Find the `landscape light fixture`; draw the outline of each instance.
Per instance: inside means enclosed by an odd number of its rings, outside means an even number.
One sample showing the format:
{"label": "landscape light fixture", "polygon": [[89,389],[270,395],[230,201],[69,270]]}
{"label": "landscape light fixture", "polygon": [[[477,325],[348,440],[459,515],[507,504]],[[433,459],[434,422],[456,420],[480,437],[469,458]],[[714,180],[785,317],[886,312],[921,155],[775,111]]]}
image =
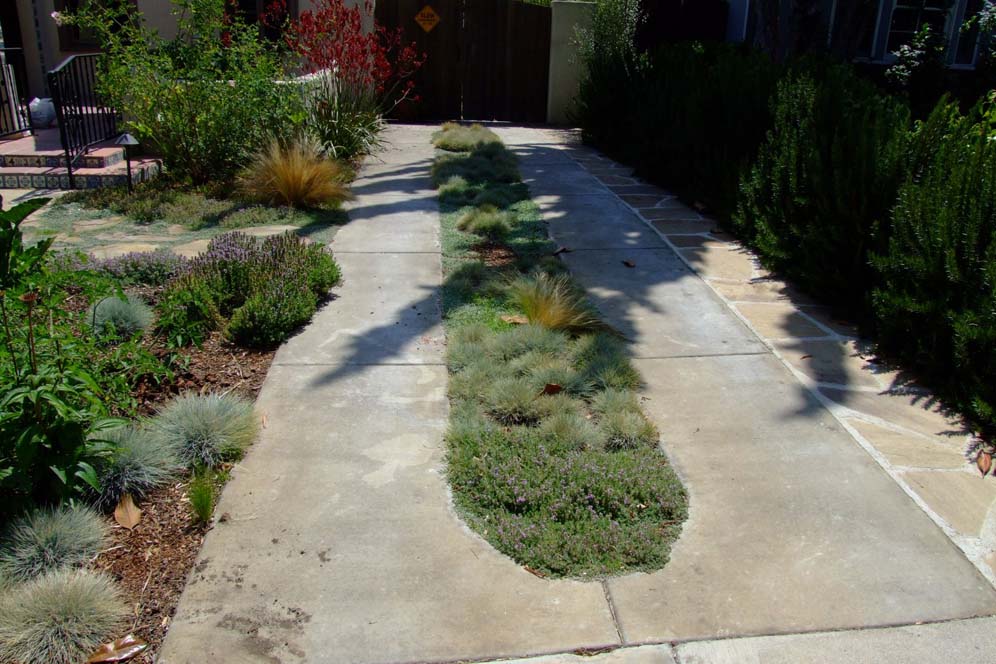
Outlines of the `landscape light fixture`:
{"label": "landscape light fixture", "polygon": [[139,145],[139,141],[129,133],[125,132],[116,139],[115,144],[124,146],[127,171],[127,183],[129,194],[133,191],[131,160],[131,154],[130,150],[131,146]]}

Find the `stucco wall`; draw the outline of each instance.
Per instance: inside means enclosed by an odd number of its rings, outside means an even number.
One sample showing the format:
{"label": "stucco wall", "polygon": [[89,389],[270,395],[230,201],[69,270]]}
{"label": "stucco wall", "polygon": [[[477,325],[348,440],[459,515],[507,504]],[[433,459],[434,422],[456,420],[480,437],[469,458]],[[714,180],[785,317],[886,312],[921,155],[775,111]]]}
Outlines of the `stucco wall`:
{"label": "stucco wall", "polygon": [[582,2],[570,0],[553,0],[552,4],[547,119],[548,123],[561,125],[569,123],[568,112],[578,91],[581,73],[581,64],[578,57],[575,37],[578,27],[589,27],[595,6],[594,2]]}

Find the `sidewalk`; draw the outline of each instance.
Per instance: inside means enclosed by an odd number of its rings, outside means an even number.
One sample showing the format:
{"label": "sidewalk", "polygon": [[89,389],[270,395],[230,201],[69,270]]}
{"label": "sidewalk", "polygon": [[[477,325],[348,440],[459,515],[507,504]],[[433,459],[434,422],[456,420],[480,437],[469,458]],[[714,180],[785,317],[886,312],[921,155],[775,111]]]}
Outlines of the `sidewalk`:
{"label": "sidewalk", "polygon": [[[503,128],[498,133],[520,155],[522,171],[558,242],[572,250],[563,257],[608,319],[630,339],[637,366],[647,380],[645,408],[661,430],[665,447],[690,492],[691,514],[665,570],[590,583],[538,579],[493,550],[453,515],[442,470],[447,409],[443,337],[437,300],[441,277],[436,200],[428,179],[431,127],[392,126],[388,149],[362,168],[348,225],[338,232],[333,245],[347,282],[307,329],[280,350],[256,405],[268,424],[225,491],[217,512],[227,517],[209,534],[160,657],[160,662],[453,662],[552,654],[533,662],[574,662],[572,651],[622,647],[585,663],[870,661],[985,661],[973,655],[993,632],[994,621],[962,621],[893,630],[866,629],[996,614],[996,590],[878,459],[867,451],[815,390],[791,370],[749,319],[688,266],[727,271],[733,288],[745,268],[722,236],[707,235],[712,226],[656,189],[628,181],[628,174],[555,130]],[[645,201],[652,214],[693,241],[659,233],[636,214]],[[849,629],[854,632],[714,641],[726,637]]]}
{"label": "sidewalk", "polygon": [[492,549],[453,515],[443,471],[444,434],[448,415],[443,335],[438,300],[441,272],[438,208],[427,174],[433,155],[429,127],[393,127],[387,136],[388,149],[367,162],[353,188],[358,198],[350,207],[351,222],[337,233],[333,247],[346,283],[306,329],[280,349],[256,405],[268,424],[226,488],[216,513],[228,516],[209,533],[160,657],[161,664],[292,662],[416,662],[533,654],[620,643],[600,584],[538,579]]}

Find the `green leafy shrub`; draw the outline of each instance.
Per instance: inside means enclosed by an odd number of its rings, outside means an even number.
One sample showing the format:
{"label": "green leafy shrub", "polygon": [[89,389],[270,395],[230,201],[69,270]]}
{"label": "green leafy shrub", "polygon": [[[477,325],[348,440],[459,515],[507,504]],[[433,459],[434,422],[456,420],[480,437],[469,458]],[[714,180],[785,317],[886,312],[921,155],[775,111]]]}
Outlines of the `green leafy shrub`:
{"label": "green leafy shrub", "polygon": [[299,86],[279,83],[284,76],[279,57],[255,25],[246,24],[240,13],[227,12],[224,0],[171,0],[179,28],[175,39],[165,39],[143,21],[133,21],[127,3],[89,3],[74,15],[64,15],[63,20],[96,33],[105,57],[98,78],[98,88],[111,105],[122,113],[127,129],[162,157],[166,169],[175,176],[192,179],[196,183],[230,179],[273,134],[287,136],[305,119],[303,96]]}
{"label": "green leafy shrub", "polygon": [[156,308],[158,314],[157,331],[166,337],[170,345],[177,347],[203,343],[213,330],[218,329],[222,323],[222,318],[215,300],[215,294],[204,279],[195,275],[187,274],[172,282],[164,292]]}
{"label": "green leafy shrub", "polygon": [[381,144],[380,134],[385,126],[381,114],[381,104],[374,91],[344,84],[326,70],[313,75],[304,87],[307,113],[307,129],[315,138],[325,153],[335,159],[350,160],[372,152]]}
{"label": "green leafy shrub", "polygon": [[237,459],[253,441],[257,432],[257,423],[251,403],[237,396],[212,394],[205,395],[187,394],[175,398],[162,408],[150,425],[155,433],[163,438],[165,444],[176,450],[183,462],[189,467],[200,466],[213,467],[227,460]]}
{"label": "green leafy shrub", "polygon": [[197,472],[189,484],[187,493],[193,517],[196,523],[208,525],[214,512],[217,491],[213,474],[210,470]]}
{"label": "green leafy shrub", "polygon": [[151,327],[153,320],[153,310],[139,298],[127,294],[125,297],[111,296],[101,299],[93,305],[87,315],[87,321],[97,336],[110,336],[120,338],[127,338],[144,331]]}
{"label": "green leafy shrub", "polygon": [[919,123],[914,138],[917,153],[930,159],[900,190],[892,215],[891,235],[887,248],[873,260],[881,280],[872,297],[879,342],[882,348],[922,374],[951,403],[967,415],[991,441],[996,435],[996,277],[996,144],[992,139],[996,116],[992,101],[980,105],[964,116],[954,104],[943,99],[926,121]]}
{"label": "green leafy shrub", "polygon": [[207,250],[190,263],[188,273],[167,290],[160,305],[160,330],[177,345],[200,341],[223,320],[214,315],[216,311],[223,317],[230,317],[227,328],[230,337],[245,345],[271,347],[278,344],[311,318],[319,302],[340,279],[340,270],[332,255],[320,244],[310,243],[293,233],[271,236],[261,241],[242,233],[232,232],[215,237],[209,244]]}
{"label": "green leafy shrub", "polygon": [[113,451],[99,472],[100,488],[97,503],[106,508],[115,506],[124,494],[130,494],[136,498],[143,498],[151,491],[166,484],[180,473],[184,467],[174,446],[154,430],[147,427],[137,426],[124,426],[105,432],[101,437],[113,446]]}
{"label": "green leafy shrub", "polygon": [[43,258],[55,239],[48,239],[29,248],[23,247],[23,236],[19,225],[32,213],[44,206],[51,199],[45,198],[38,198],[21,203],[5,211],[0,210],[0,289],[8,289],[18,285],[41,268]]}
{"label": "green leafy shrub", "polygon": [[794,279],[800,286],[834,304],[860,310],[867,295],[868,285],[874,276],[869,267],[869,253],[882,243],[885,233],[880,224],[886,219],[907,170],[909,110],[902,102],[884,95],[843,65],[821,65],[792,75],[780,82],[773,104],[774,124],[751,172],[744,178],[740,204],[734,220],[739,232],[758,252],[765,265]]}
{"label": "green leafy shrub", "polygon": [[14,521],[0,542],[0,574],[14,582],[25,582],[54,570],[85,565],[100,552],[106,537],[106,527],[100,516],[86,507],[62,507],[50,509],[38,509]]}
{"label": "green leafy shrub", "polygon": [[119,256],[96,261],[93,266],[96,270],[113,277],[124,283],[130,283],[155,286],[164,285],[181,272],[186,261],[184,257],[176,255],[169,251],[160,249],[153,252],[132,252]]}
{"label": "green leafy shrub", "polygon": [[227,327],[227,333],[230,338],[241,345],[250,347],[263,348],[275,347],[285,340],[295,331],[310,320],[316,309],[318,299],[306,284],[295,284],[282,280],[276,280],[251,296],[244,304],[235,311]]}
{"label": "green leafy shrub", "polygon": [[111,579],[106,575],[85,570],[57,570],[14,588],[0,598],[0,661],[28,664],[80,664],[101,645],[119,636],[118,631],[124,627],[127,611],[119,593]]}

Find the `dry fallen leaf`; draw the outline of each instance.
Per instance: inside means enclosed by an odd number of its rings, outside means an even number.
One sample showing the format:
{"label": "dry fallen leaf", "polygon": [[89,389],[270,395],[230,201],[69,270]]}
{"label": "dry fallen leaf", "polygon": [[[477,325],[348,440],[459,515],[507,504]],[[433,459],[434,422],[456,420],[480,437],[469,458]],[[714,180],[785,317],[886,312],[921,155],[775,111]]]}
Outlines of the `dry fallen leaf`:
{"label": "dry fallen leaf", "polygon": [[981,472],[982,476],[984,476],[989,472],[992,467],[992,455],[986,452],[980,452],[976,461],[978,467]]}
{"label": "dry fallen leaf", "polygon": [[573,250],[569,248],[564,246],[559,246],[553,254],[553,256],[557,256],[563,253],[569,253]]}
{"label": "dry fallen leaf", "polygon": [[261,415],[261,427],[266,430],[268,422],[268,418],[266,414]]}
{"label": "dry fallen leaf", "polygon": [[130,530],[134,528],[140,521],[141,517],[141,511],[134,503],[131,494],[125,493],[122,497],[114,511],[114,517],[116,522],[123,527]]}
{"label": "dry fallen leaf", "polygon": [[141,639],[131,634],[109,643],[105,644],[86,660],[86,664],[91,664],[127,661],[143,651],[148,647],[147,643]]}
{"label": "dry fallen leaf", "polygon": [[561,392],[564,389],[561,385],[553,383],[547,383],[540,394],[547,395],[555,395]]}
{"label": "dry fallen leaf", "polygon": [[517,325],[521,325],[526,324],[530,321],[525,316],[517,314],[512,315],[502,315],[501,320],[507,323]]}
{"label": "dry fallen leaf", "polygon": [[635,268],[636,264],[633,262],[629,260],[623,260],[622,263],[627,267],[631,268]]}
{"label": "dry fallen leaf", "polygon": [[531,574],[540,578],[544,578],[547,576],[542,572],[526,565],[524,569]]}

